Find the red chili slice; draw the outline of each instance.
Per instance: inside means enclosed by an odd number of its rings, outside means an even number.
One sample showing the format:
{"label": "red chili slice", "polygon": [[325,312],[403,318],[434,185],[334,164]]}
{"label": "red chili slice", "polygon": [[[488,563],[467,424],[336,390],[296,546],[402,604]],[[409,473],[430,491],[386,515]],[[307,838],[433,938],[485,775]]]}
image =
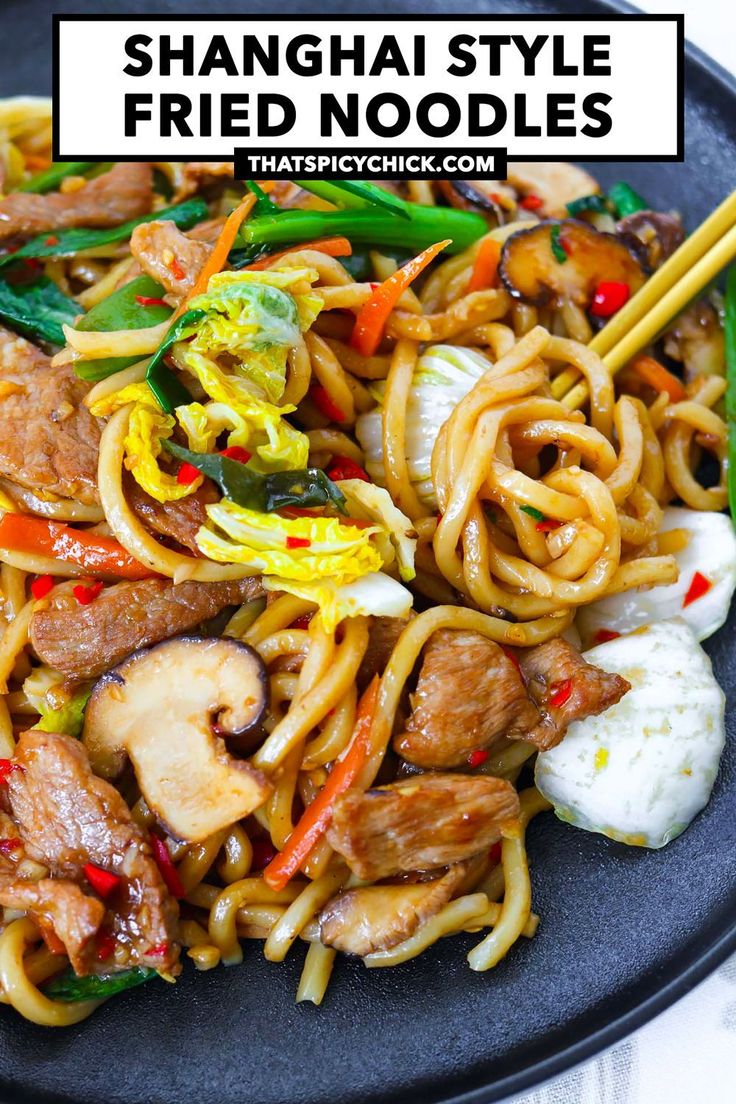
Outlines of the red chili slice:
{"label": "red chili slice", "polygon": [[195,466],[188,462],[183,462],[180,466],[177,472],[177,482],[181,485],[190,485],[201,475],[200,471]]}
{"label": "red chili slice", "polygon": [[309,388],[309,395],[317,409],[326,417],[330,420],[341,423],[345,421],[346,417],[344,413],[334,402],[325,388],[322,385],[316,384]]}
{"label": "red chili slice", "polygon": [[50,592],[54,585],[54,578],[49,574],[44,574],[36,577],[31,583],[30,588],[32,596],[35,600],[40,600]]}
{"label": "red chili slice", "polygon": [[509,647],[501,645],[502,650],[507,657],[514,665],[519,673],[521,672],[520,664],[517,657]]}
{"label": "red chili slice", "polygon": [[87,880],[100,897],[106,899],[113,894],[120,884],[121,880],[120,876],[105,870],[91,863],[86,863],[83,867],[83,872]]}
{"label": "red chili slice", "polygon": [[4,839],[0,839],[0,854],[7,856],[22,847],[22,841],[18,838],[6,838]]}
{"label": "red chili slice", "polygon": [[45,239],[45,245],[49,246],[53,246],[58,245],[59,241],[58,237],[54,235],[51,235]]}
{"label": "red chili slice", "polygon": [[489,756],[489,752],[484,749],[475,749],[468,755],[468,764],[471,768],[475,768],[486,762]]}
{"label": "red chili slice", "polygon": [[596,644],[601,644],[612,640],[618,638],[621,634],[617,631],[605,629],[599,629],[594,636],[594,640]]}
{"label": "red chili slice", "polygon": [[301,538],[293,536],[286,536],[286,548],[289,549],[305,548],[311,546],[311,540],[306,538]]}
{"label": "red chili slice", "polygon": [[246,464],[251,458],[253,454],[241,446],[234,445],[226,448],[220,451],[220,455],[241,463]]}
{"label": "red chili slice", "polygon": [[544,532],[549,532],[559,528],[562,524],[562,522],[554,519],[547,518],[536,523],[535,528],[537,531]]}
{"label": "red chili slice", "polygon": [[23,770],[22,766],[11,759],[6,758],[4,759],[0,759],[0,783],[5,783],[13,772],[19,770]]}
{"label": "red chili slice", "polygon": [[112,933],[108,931],[103,931],[98,934],[96,942],[96,957],[98,961],[104,961],[109,959],[113,956],[117,942]]}
{"label": "red chili slice", "polygon": [[172,860],[165,842],[153,833],[150,838],[154,859],[164,882],[172,896],[179,898],[185,897],[185,890],[178,871]]}
{"label": "red chili slice", "polygon": [[167,307],[168,305],[164,299],[159,297],[152,297],[136,295],[135,298],[138,303],[143,306],[146,307],[160,306]]}
{"label": "red chili slice", "polygon": [[539,196],[532,194],[526,196],[521,200],[519,201],[518,206],[523,209],[533,211],[540,209],[543,205],[543,201]]}
{"label": "red chili slice", "polygon": [[163,941],[150,949],[147,954],[154,957],[163,957],[167,955],[169,950],[169,941]]}
{"label": "red chili slice", "polygon": [[551,687],[553,692],[549,700],[550,707],[555,708],[561,708],[570,698],[572,693],[573,685],[572,679],[567,679]]}
{"label": "red chili slice", "polygon": [[709,579],[697,570],[694,575],[689,588],[683,600],[683,608],[702,597],[712,588],[713,584]]}
{"label": "red chili slice", "polygon": [[629,285],[625,283],[616,281],[603,281],[597,287],[590,308],[590,313],[597,317],[608,318],[617,312],[627,301],[631,294]]}
{"label": "red chili slice", "polygon": [[183,280],[186,275],[185,271],[175,256],[174,256],[168,266],[171,273],[178,280]]}
{"label": "red chili slice", "polygon": [[336,481],[348,479],[359,479],[370,483],[371,481],[366,471],[358,464],[350,458],[342,455],[335,455],[326,473],[331,480]]}
{"label": "red chili slice", "polygon": [[86,584],[79,584],[74,586],[72,590],[73,595],[81,605],[87,605],[94,601],[99,595],[103,588],[103,582],[99,580]]}

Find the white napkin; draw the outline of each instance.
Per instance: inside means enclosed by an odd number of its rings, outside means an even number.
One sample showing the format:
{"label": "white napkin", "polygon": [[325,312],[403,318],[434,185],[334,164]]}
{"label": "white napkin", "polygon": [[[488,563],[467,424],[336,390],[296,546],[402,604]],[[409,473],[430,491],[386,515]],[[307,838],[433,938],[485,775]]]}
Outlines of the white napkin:
{"label": "white napkin", "polygon": [[632,1036],[600,1056],[534,1091],[516,1098],[508,1104],[702,1104],[728,1104],[736,1099],[736,961],[734,957],[680,1001]]}

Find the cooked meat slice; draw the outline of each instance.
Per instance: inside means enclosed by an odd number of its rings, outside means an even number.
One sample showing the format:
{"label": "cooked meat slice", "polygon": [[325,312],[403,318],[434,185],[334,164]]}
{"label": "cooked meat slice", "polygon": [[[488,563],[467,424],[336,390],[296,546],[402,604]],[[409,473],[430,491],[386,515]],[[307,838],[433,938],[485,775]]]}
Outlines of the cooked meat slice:
{"label": "cooked meat slice", "polygon": [[426,648],[416,690],[411,697],[413,711],[403,733],[394,738],[393,748],[410,763],[428,769],[441,769],[465,764],[473,750],[489,747],[498,737],[521,738],[540,721],[539,713],[528,697],[516,664],[496,643],[473,631],[441,630],[432,635]]}
{"label": "cooked meat slice", "polygon": [[60,734],[29,730],[21,735],[14,758],[18,768],[8,776],[7,799],[28,855],[46,866],[52,875],[81,883],[84,865],[89,862],[121,877],[121,883],[107,902],[108,927],[119,946],[126,949],[128,964],[145,963],[170,972],[176,972],[179,949],[175,941],[178,908],[163,882],[146,837],[133,820],[123,797],[109,783],[92,774],[84,747],[76,740]]}
{"label": "cooked meat slice", "polygon": [[99,424],[82,403],[89,386],[76,378],[71,366],[52,367],[49,358],[30,342],[0,327],[0,475],[32,490],[37,495],[52,494],[90,504],[98,502],[96,483],[100,431]]}
{"label": "cooked meat slice", "polygon": [[184,234],[170,221],[154,221],[138,225],[131,237],[131,252],[145,273],[160,283],[168,293],[180,298],[191,291],[201,270],[213,249],[205,242],[193,240]]}
{"label": "cooked meat slice", "polygon": [[74,969],[80,975],[92,972],[96,957],[94,940],[104,920],[106,909],[102,901],[84,894],[78,885],[66,879],[44,878],[37,882],[25,881],[20,879],[8,880],[3,875],[0,879],[0,904],[8,908],[28,911],[43,929],[49,927],[64,946]]}
{"label": "cooked meat slice", "polygon": [[524,737],[544,751],[562,741],[569,723],[600,713],[617,703],[630,688],[630,683],[618,674],[610,674],[587,662],[573,646],[563,639],[558,637],[539,645],[519,651],[518,656],[528,693],[541,712],[541,722]]}
{"label": "cooked meat slice", "polygon": [[344,953],[364,956],[375,951],[390,949],[409,937],[448,902],[465,875],[466,864],[456,864],[442,877],[422,882],[371,886],[352,889],[339,894],[326,904],[319,918],[321,942]]}
{"label": "cooked meat slice", "polygon": [[173,200],[177,202],[198,191],[202,184],[219,177],[232,177],[234,172],[233,161],[226,162],[186,162],[180,166],[176,166],[176,193]]}
{"label": "cooked meat slice", "polygon": [[506,826],[512,824],[519,815],[518,795],[510,783],[499,778],[436,773],[422,775],[365,792],[349,791],[337,799],[328,836],[331,846],[345,858],[352,871],[361,879],[373,881],[407,871],[431,869],[459,862],[485,850],[498,840]]}
{"label": "cooked meat slice", "polygon": [[371,617],[368,645],[357,675],[358,684],[361,689],[365,687],[376,674],[381,675],[387,664],[397,640],[408,623],[407,619],[394,617]]}
{"label": "cooked meat slice", "polygon": [[228,606],[244,602],[263,593],[259,578],[211,583],[188,581],[175,585],[170,579],[150,578],[135,582],[120,582],[104,589],[93,602],[83,607],[69,594],[55,597],[46,608],[34,610],[30,625],[30,638],[37,655],[48,665],[75,680],[95,678],[136,650],[190,630]]}
{"label": "cooked meat slice", "polygon": [[90,181],[78,191],[66,194],[61,192],[41,194],[15,192],[0,200],[0,239],[16,236],[33,236],[47,231],[71,227],[100,227],[113,226],[149,212],[152,202],[152,168],[147,163],[118,163],[109,171]]}
{"label": "cooked meat slice", "polygon": [[508,164],[508,181],[516,190],[524,195],[535,195],[543,201],[542,212],[550,217],[563,217],[567,214],[566,205],[574,200],[600,191],[599,185],[586,171],[575,165],[568,162],[512,162]]}
{"label": "cooked meat slice", "polygon": [[207,520],[206,505],[219,500],[220,496],[213,482],[206,478],[198,489],[181,500],[164,503],[159,503],[145,492],[128,472],[123,474],[123,485],[127,501],[133,510],[148,527],[163,535],[173,539],[196,554],[201,555],[196,543],[196,535],[200,528]]}

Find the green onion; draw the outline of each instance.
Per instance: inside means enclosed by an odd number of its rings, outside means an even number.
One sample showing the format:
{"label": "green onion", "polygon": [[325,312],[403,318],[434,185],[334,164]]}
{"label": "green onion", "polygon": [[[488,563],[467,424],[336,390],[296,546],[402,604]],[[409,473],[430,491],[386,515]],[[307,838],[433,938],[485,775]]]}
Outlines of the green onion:
{"label": "green onion", "polygon": [[207,218],[209,213],[206,203],[198,197],[177,205],[152,212],[114,227],[98,229],[92,228],[72,228],[42,234],[32,239],[15,252],[0,256],[0,267],[28,258],[37,258],[75,255],[79,251],[127,240],[137,226],[155,220],[171,220],[181,229],[188,229]]}
{"label": "green onion", "polygon": [[253,215],[256,216],[273,213],[279,210],[278,206],[273,202],[256,181],[249,179],[246,183],[247,188],[256,196],[256,202],[252,210]]}
{"label": "green onion", "polygon": [[13,330],[33,340],[41,340],[61,347],[66,343],[62,328],[63,324],[72,325],[82,309],[78,303],[64,294],[53,281],[44,276],[27,283],[10,284],[0,279],[0,319]]}
{"label": "green onion", "polygon": [[47,169],[35,175],[15,189],[20,192],[35,193],[39,194],[58,190],[60,184],[66,177],[83,175],[93,167],[94,162],[58,162],[53,164]]}
{"label": "green onion", "polygon": [[107,974],[77,976],[70,967],[43,986],[43,993],[51,999],[63,1002],[73,1002],[104,999],[137,986],[158,976],[157,971],[143,967],[136,967],[131,969]]}
{"label": "green onion", "polygon": [[206,315],[206,311],[199,309],[187,311],[177,319],[169,329],[158,349],[150,360],[146,374],[146,381],[163,410],[167,413],[172,413],[177,406],[189,404],[192,400],[191,394],[179,380],[162,362],[175,343],[191,335]]}
{"label": "green onion", "polygon": [[609,197],[616,209],[619,218],[623,218],[640,210],[649,209],[649,203],[627,183],[622,181],[614,184],[609,190]]}
{"label": "green onion", "polygon": [[[137,296],[145,298],[160,298],[164,293],[163,287],[148,276],[141,276],[129,282],[95,305],[76,325],[76,329],[86,332],[108,332],[139,329],[159,325],[172,315],[172,307],[159,305],[145,306],[137,302]],[[139,356],[129,357],[112,357],[75,362],[75,371],[78,377],[90,381],[101,380],[143,359]]]}
{"label": "green onion", "polygon": [[522,505],[520,508],[522,512],[526,513],[530,517],[539,522],[546,520],[545,516],[541,511],[534,507],[527,505]]}
{"label": "green onion", "polygon": [[560,224],[556,224],[551,228],[550,239],[550,243],[552,252],[557,262],[561,264],[566,262],[568,258],[565,250],[562,245],[560,240],[561,228]]}
{"label": "green onion", "polygon": [[309,181],[295,181],[299,186],[335,204],[341,209],[363,209],[373,207],[381,207],[405,219],[410,218],[410,205],[399,197],[379,186],[370,182],[354,181],[317,182]]}
{"label": "green onion", "polygon": [[376,208],[367,208],[325,212],[291,209],[250,219],[241,226],[235,252],[251,246],[266,246],[274,249],[323,237],[346,236],[355,245],[365,245],[373,248],[385,246],[408,250],[414,254],[444,238],[451,238],[451,244],[446,248],[449,254],[461,252],[487,232],[487,225],[480,215],[455,209],[406,204],[410,217],[404,218]]}
{"label": "green onion", "polygon": [[569,202],[566,206],[567,212],[571,217],[575,217],[580,214],[588,212],[599,213],[611,213],[611,203],[604,195],[598,194],[591,194],[593,195],[584,196]]}
{"label": "green onion", "polygon": [[727,386],[725,402],[728,430],[728,487],[729,505],[733,523],[736,525],[736,264],[728,269],[726,281],[724,328]]}
{"label": "green onion", "polygon": [[197,453],[166,439],[163,444],[167,451],[179,459],[190,464],[217,483],[225,497],[243,507],[262,512],[270,512],[289,507],[301,507],[322,506],[331,503],[340,509],[344,508],[345,500],[339,489],[322,470],[314,468],[273,473],[264,475],[253,470],[245,464],[220,454],[207,454]]}

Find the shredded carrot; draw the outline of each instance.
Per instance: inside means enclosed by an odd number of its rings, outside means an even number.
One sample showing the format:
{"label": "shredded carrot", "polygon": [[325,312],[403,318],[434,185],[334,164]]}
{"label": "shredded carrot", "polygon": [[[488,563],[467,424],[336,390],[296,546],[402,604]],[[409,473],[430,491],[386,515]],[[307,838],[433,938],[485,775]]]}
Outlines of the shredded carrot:
{"label": "shredded carrot", "polygon": [[358,703],[354,731],[350,746],[344,757],[336,761],[324,786],[306,810],[286,842],[284,848],[266,867],[263,874],[266,884],[274,890],[282,890],[305,863],[314,847],[322,837],[330,824],[335,800],[354,783],[366,761],[368,755],[371,727],[378,697],[379,677],[375,676]]}
{"label": "shredded carrot", "polygon": [[466,294],[493,287],[497,276],[497,270],[501,252],[501,247],[500,243],[490,238],[484,238],[480,243],[475,259],[471,276],[466,289]]}
{"label": "shredded carrot", "polygon": [[344,237],[331,237],[294,245],[285,250],[271,254],[245,267],[244,270],[262,270],[267,268],[275,262],[293,252],[309,249],[318,251],[332,257],[350,256],[352,252],[352,247],[348,239]]}
{"label": "shredded carrot", "polygon": [[442,250],[452,242],[450,238],[429,247],[397,270],[375,289],[369,300],[361,308],[357,316],[351,339],[351,346],[364,356],[372,356],[376,351],[381,341],[388,318],[401,296],[413,281]]}
{"label": "shredded carrot", "polygon": [[630,363],[629,367],[647,384],[659,392],[666,392],[674,403],[687,399],[687,393],[681,381],[658,361],[650,356],[641,354],[634,358]]}
{"label": "shredded carrot", "polygon": [[26,169],[35,172],[42,171],[50,167],[51,163],[49,157],[29,153],[24,155],[25,165]]}
{"label": "shredded carrot", "polygon": [[214,245],[213,250],[202,269],[189,295],[185,297],[177,312],[175,317],[181,315],[186,308],[186,304],[192,299],[206,291],[210,278],[223,269],[241,225],[256,203],[256,196],[250,193],[238,207],[234,209],[228,217]]}
{"label": "shredded carrot", "polygon": [[75,529],[63,523],[17,513],[7,512],[0,520],[0,548],[18,552],[40,555],[83,567],[92,574],[101,574],[136,580],[151,576],[151,571],[129,554],[121,544],[113,538],[85,530]]}

